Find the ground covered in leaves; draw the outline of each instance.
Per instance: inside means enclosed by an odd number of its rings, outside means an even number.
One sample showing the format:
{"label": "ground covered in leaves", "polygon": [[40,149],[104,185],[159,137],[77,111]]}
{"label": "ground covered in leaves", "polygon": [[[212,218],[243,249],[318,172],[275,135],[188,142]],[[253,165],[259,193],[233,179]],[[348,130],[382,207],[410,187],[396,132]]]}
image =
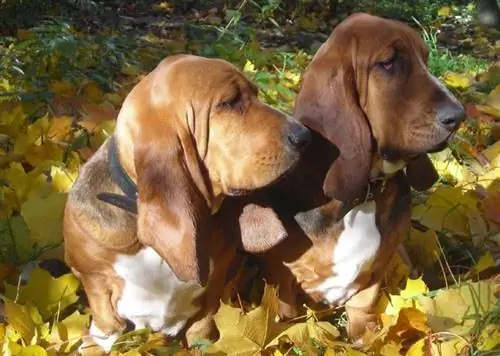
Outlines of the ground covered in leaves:
{"label": "ground covered in leaves", "polygon": [[[81,1],[92,7],[69,13],[56,7],[45,21],[3,31],[0,40],[0,282],[0,346],[4,355],[72,355],[84,337],[91,317],[78,280],[61,264],[62,216],[67,193],[78,174],[79,168],[112,132],[121,103],[133,85],[165,55],[183,52],[226,58],[239,66],[258,84],[263,101],[290,112],[301,73],[335,24],[352,11],[363,10],[403,18],[422,33],[431,50],[429,66],[454,92],[466,106],[469,117],[448,149],[431,157],[442,176],[439,183],[427,193],[414,196],[413,225],[405,243],[417,271],[412,271],[396,257],[388,269],[386,286],[378,306],[382,328],[378,334],[365,334],[366,349],[356,349],[344,339],[345,316],[342,309],[310,310],[291,324],[276,322],[277,304],[276,290],[269,285],[246,297],[245,313],[238,304],[223,303],[215,319],[222,338],[214,344],[201,340],[193,350],[185,350],[178,342],[165,340],[161,335],[142,330],[124,335],[114,348],[114,355],[226,354],[311,355],[500,355],[500,304],[498,300],[500,240],[500,32],[474,26],[471,5],[454,7],[419,1],[398,8],[393,2],[363,1],[336,13],[315,7],[300,6],[290,11],[280,11],[286,5],[278,1],[258,2],[244,1],[227,8],[184,8],[176,2],[108,2],[112,5]],[[420,277],[408,279],[412,272]]]}

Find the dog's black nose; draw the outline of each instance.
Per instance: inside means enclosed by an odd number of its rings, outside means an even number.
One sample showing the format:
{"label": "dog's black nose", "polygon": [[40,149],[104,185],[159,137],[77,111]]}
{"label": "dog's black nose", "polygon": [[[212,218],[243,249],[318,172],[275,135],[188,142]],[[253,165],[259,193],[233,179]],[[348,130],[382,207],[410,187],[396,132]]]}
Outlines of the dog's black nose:
{"label": "dog's black nose", "polygon": [[466,116],[465,110],[462,105],[457,105],[453,103],[445,106],[438,109],[437,114],[437,118],[438,122],[449,130],[453,131],[458,127],[461,122],[465,120]]}
{"label": "dog's black nose", "polygon": [[288,139],[292,146],[298,150],[301,151],[305,149],[311,141],[312,135],[311,131],[309,129],[302,125],[297,124],[293,124],[288,134]]}

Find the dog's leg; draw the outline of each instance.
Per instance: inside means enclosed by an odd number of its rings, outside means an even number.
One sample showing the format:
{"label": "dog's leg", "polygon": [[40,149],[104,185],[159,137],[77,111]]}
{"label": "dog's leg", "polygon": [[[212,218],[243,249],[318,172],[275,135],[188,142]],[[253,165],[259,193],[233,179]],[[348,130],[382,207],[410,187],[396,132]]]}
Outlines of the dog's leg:
{"label": "dog's leg", "polygon": [[362,338],[365,332],[366,328],[371,329],[375,329],[377,326],[377,320],[375,310],[378,295],[380,288],[380,282],[377,282],[359,292],[346,302],[345,306],[348,318],[348,326],[347,328],[348,336],[354,340],[357,346],[362,346]]}
{"label": "dog's leg", "polygon": [[[95,343],[103,348],[105,352],[109,352],[114,343],[122,333],[126,326],[126,322],[117,315],[113,304],[116,304],[116,296],[120,288],[118,283],[110,283],[109,278],[99,275],[84,275],[81,279],[83,285],[86,292],[90,307],[92,311],[92,322],[89,331],[89,333]],[[89,346],[90,342],[84,342],[79,349]]]}
{"label": "dog's leg", "polygon": [[185,332],[185,336],[186,342],[188,347],[190,347],[195,343],[203,339],[207,339],[214,342],[218,339],[219,335],[218,331],[213,318],[214,313],[210,311],[198,320],[194,321]]}

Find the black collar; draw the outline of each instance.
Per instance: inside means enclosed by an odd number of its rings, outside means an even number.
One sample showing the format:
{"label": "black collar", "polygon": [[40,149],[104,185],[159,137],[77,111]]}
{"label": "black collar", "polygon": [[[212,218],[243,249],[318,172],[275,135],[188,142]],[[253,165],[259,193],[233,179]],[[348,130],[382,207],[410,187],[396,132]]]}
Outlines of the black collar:
{"label": "black collar", "polygon": [[343,204],[339,216],[339,220],[343,218],[347,213],[355,207],[364,203],[375,200],[377,196],[378,196],[384,192],[387,186],[387,181],[391,178],[383,178],[381,179],[375,179],[370,181],[366,190],[366,194],[364,199],[357,198],[351,201],[348,201]]}
{"label": "black collar", "polygon": [[113,135],[109,138],[108,145],[108,167],[111,173],[111,175],[114,181],[125,194],[123,195],[105,192],[97,195],[97,199],[116,206],[133,214],[137,214],[137,187],[136,185],[124,169],[119,160],[119,157],[115,135]]}

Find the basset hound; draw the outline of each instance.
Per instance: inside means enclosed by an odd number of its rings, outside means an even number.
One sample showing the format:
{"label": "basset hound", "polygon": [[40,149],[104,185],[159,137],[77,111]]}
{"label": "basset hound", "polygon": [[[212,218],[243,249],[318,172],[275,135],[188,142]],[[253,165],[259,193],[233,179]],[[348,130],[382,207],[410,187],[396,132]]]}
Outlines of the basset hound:
{"label": "basset hound", "polygon": [[210,216],[217,211],[224,197],[248,192],[275,182],[296,164],[311,138],[311,131],[290,117],[258,101],[256,87],[234,66],[224,60],[185,55],[176,55],[163,60],[155,69],[137,84],[125,99],[117,120],[115,132],[86,163],[69,194],[64,219],[65,259],[76,275],[81,279],[93,316],[90,332],[96,343],[109,351],[129,320],[138,328],[148,327],[172,336],[188,337],[188,341],[214,333],[209,316],[216,311],[226,275],[237,248],[262,252],[279,242],[284,235],[276,233],[256,239],[250,235],[238,241],[227,240]]}
{"label": "basset hound", "polygon": [[[269,283],[278,285],[282,318],[294,318],[304,301],[346,306],[348,318],[348,334],[356,340],[363,335],[366,326],[376,326],[374,307],[386,266],[396,252],[409,228],[411,215],[411,186],[418,190],[428,189],[439,178],[427,154],[444,148],[465,117],[463,106],[427,68],[428,49],[418,33],[406,24],[362,13],[350,16],[338,25],[315,55],[303,75],[293,115],[314,131],[313,139],[296,169],[283,180],[251,197],[243,197],[224,206],[220,213],[230,215],[251,203],[266,209],[270,207],[277,213],[288,234],[277,246],[263,253],[255,254],[263,278]],[[271,214],[262,214],[253,220],[261,219],[259,224],[247,224],[251,219],[244,220],[240,227],[242,235],[265,234],[265,226],[276,218]],[[228,228],[227,234],[236,233]]]}

